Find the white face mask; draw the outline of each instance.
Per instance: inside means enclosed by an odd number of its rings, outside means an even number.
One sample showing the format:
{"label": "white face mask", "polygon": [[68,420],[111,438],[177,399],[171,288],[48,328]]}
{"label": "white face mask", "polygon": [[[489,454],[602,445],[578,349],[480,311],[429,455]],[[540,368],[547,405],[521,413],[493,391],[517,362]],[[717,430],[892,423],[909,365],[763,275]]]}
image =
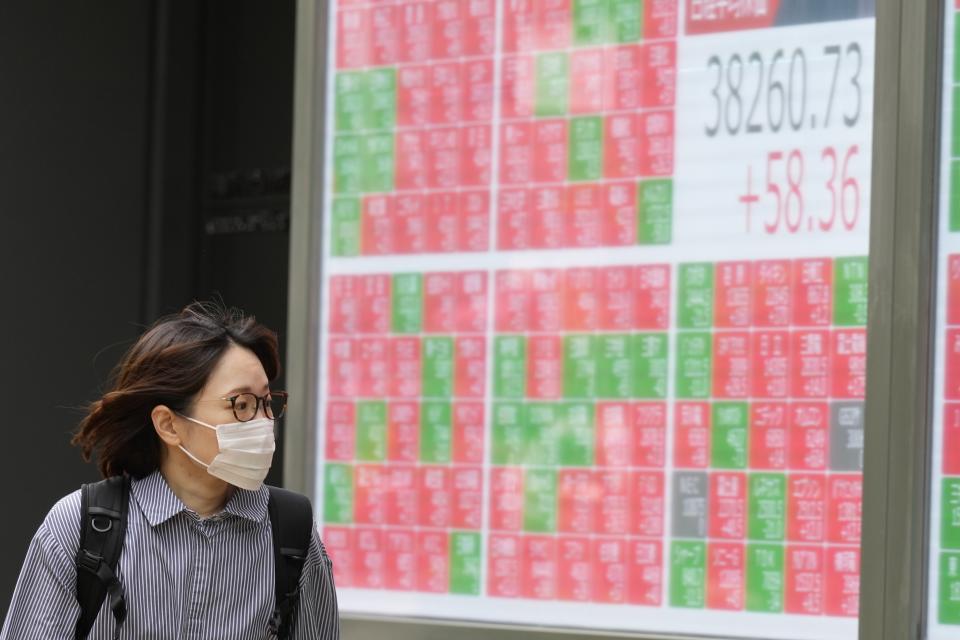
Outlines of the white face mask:
{"label": "white face mask", "polygon": [[274,421],[268,418],[217,425],[211,425],[187,416],[182,416],[188,420],[215,430],[220,451],[209,464],[202,462],[181,445],[180,449],[190,458],[207,469],[210,474],[243,489],[254,491],[260,488],[271,466],[275,448]]}

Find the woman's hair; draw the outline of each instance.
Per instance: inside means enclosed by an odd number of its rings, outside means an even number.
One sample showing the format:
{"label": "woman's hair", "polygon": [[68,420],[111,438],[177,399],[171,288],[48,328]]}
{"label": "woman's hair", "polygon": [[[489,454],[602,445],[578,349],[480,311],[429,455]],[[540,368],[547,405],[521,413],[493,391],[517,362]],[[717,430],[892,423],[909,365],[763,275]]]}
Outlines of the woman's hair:
{"label": "woman's hair", "polygon": [[151,413],[156,405],[165,405],[176,411],[187,410],[226,350],[233,344],[250,349],[260,361],[269,380],[273,381],[280,372],[277,337],[275,333],[235,308],[228,308],[218,302],[193,302],[179,313],[161,318],[126,352],[110,376],[109,389],[102,398],[91,403],[72,440],[80,448],[85,462],[95,454],[101,474],[106,477],[125,473],[139,479],[159,468],[163,449],[152,424]]}

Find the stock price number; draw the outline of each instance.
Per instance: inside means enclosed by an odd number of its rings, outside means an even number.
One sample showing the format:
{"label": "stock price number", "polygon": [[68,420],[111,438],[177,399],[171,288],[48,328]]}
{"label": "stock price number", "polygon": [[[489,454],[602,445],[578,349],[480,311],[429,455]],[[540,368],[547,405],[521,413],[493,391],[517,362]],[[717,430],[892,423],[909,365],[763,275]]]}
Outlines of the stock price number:
{"label": "stock price number", "polygon": [[[822,149],[815,160],[821,163],[818,173],[825,176],[822,185],[812,187],[804,180],[808,159],[803,149],[767,152],[764,185],[754,185],[753,166],[747,166],[746,191],[737,199],[743,205],[747,232],[755,231],[755,214],[759,212],[763,216],[761,229],[768,234],[811,232],[853,231],[859,222],[861,205],[861,187],[853,165],[860,152],[858,145],[854,144],[844,149],[828,146]],[[807,206],[814,198],[817,202],[816,207]],[[811,189],[823,189],[815,194]]]}
{"label": "stock price number", "polygon": [[[789,51],[778,49],[769,57],[756,50],[745,57],[738,53],[731,54],[726,60],[717,55],[710,56],[707,66],[713,74],[711,117],[705,125],[706,136],[772,133],[829,127],[840,121],[847,127],[854,127],[860,119],[864,99],[861,81],[864,64],[860,44],[854,42],[844,45],[837,44],[824,46],[821,54],[809,65],[807,52],[802,46]],[[811,95],[824,97],[812,101]],[[816,72],[808,71],[812,65]]]}

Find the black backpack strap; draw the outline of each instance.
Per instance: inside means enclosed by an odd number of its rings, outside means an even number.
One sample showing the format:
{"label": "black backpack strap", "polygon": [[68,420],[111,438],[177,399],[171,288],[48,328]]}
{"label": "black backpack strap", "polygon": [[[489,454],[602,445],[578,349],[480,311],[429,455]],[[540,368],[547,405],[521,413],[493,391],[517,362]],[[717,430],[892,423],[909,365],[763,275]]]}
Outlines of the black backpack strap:
{"label": "black backpack strap", "polygon": [[81,611],[76,628],[76,640],[83,640],[88,636],[105,598],[109,594],[110,606],[116,621],[116,630],[114,638],[118,638],[120,630],[127,614],[123,588],[115,575],[125,536],[130,482],[128,476],[116,476],[91,484],[84,484],[81,489],[81,522],[80,541],[76,557],[77,577],[77,598]]}
{"label": "black backpack strap", "polygon": [[284,640],[290,635],[293,612],[297,609],[299,597],[299,583],[303,565],[307,555],[312,535],[313,525],[312,507],[308,498],[300,494],[268,485],[270,496],[268,508],[271,522],[274,553],[275,579],[275,607],[268,627],[280,640]]}

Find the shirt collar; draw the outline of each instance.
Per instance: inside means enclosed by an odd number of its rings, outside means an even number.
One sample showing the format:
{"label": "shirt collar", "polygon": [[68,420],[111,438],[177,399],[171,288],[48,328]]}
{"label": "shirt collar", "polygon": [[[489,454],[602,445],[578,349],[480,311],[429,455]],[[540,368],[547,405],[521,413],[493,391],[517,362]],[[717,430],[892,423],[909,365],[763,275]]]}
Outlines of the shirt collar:
{"label": "shirt collar", "polygon": [[[151,527],[155,527],[182,512],[192,513],[173,492],[161,472],[157,470],[143,478],[132,482],[131,491]],[[262,486],[257,491],[249,491],[237,488],[225,506],[223,513],[260,523],[266,519],[268,508],[269,492],[266,486]]]}
{"label": "shirt collar", "polygon": [[266,519],[268,511],[269,491],[265,484],[258,489],[253,491],[237,488],[225,506],[224,512],[253,522],[261,522]]}

